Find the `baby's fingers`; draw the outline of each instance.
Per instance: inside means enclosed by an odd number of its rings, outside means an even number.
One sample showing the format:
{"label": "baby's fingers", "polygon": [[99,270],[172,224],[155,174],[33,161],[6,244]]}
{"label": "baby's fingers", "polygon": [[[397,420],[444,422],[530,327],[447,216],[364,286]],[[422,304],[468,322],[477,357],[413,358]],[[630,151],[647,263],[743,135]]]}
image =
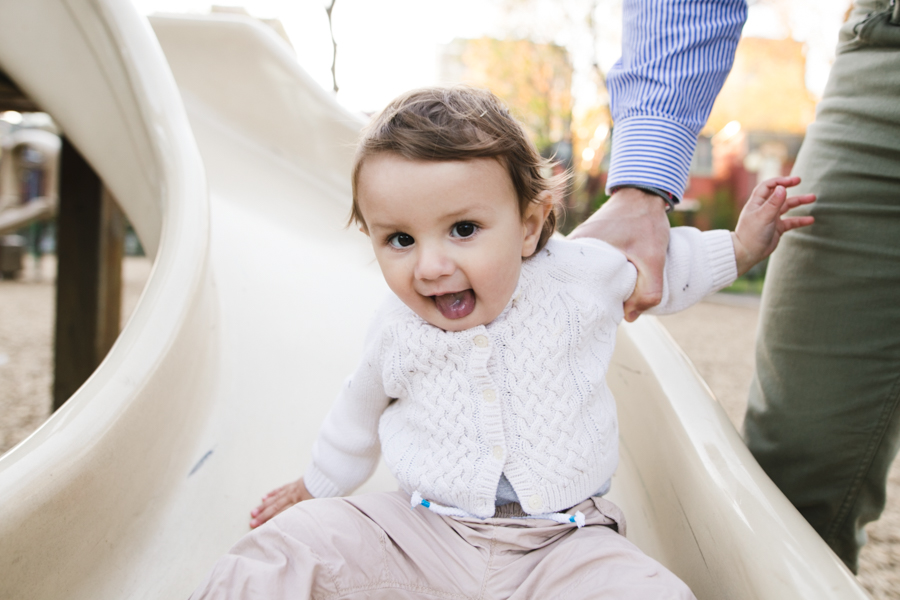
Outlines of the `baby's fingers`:
{"label": "baby's fingers", "polygon": [[808,226],[814,223],[814,217],[810,216],[804,216],[800,217],[789,217],[781,219],[779,228],[782,233],[796,228]]}
{"label": "baby's fingers", "polygon": [[768,179],[758,184],[754,190],[752,195],[765,199],[769,197],[775,189],[780,186],[786,188],[794,187],[800,183],[800,178],[795,176],[790,177],[779,177]]}
{"label": "baby's fingers", "polygon": [[774,188],[774,189],[766,198],[761,201],[762,208],[769,219],[774,218],[775,216],[783,213],[783,206],[786,202],[787,194],[786,190],[783,186],[779,185]]}
{"label": "baby's fingers", "polygon": [[263,496],[262,500],[272,497],[280,493],[286,486],[281,486],[269,492],[264,496]]}
{"label": "baby's fingers", "polygon": [[250,528],[255,528],[261,525],[293,504],[284,494],[271,499],[265,502],[251,512]]}
{"label": "baby's fingers", "polygon": [[786,188],[793,187],[799,184],[801,180],[800,177],[794,176],[787,176],[783,177],[776,177],[763,181],[760,185],[765,187],[771,190],[778,186],[782,186]]}
{"label": "baby's fingers", "polygon": [[752,192],[747,204],[753,206],[761,206],[766,204],[776,193],[779,188],[783,189],[792,187],[797,185],[801,182],[799,177],[779,177],[766,180],[758,184]]}
{"label": "baby's fingers", "polygon": [[816,199],[815,194],[806,194],[787,198],[781,210],[781,214],[783,214],[789,210],[799,206],[813,203]]}
{"label": "baby's fingers", "polygon": [[260,526],[278,514],[283,510],[278,508],[274,505],[269,505],[266,509],[257,516],[251,519],[250,523],[250,527],[254,529]]}
{"label": "baby's fingers", "polygon": [[277,499],[266,496],[257,507],[251,510],[251,517],[256,517],[261,514],[265,511],[267,507],[274,503]]}

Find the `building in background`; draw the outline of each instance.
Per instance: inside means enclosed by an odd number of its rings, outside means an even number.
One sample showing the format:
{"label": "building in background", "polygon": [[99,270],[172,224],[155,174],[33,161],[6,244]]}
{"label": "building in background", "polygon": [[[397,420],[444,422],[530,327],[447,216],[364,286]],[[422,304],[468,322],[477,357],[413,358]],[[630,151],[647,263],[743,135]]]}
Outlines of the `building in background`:
{"label": "building in background", "polygon": [[[778,40],[748,37],[740,39],[733,68],[714,105],[706,126],[700,135],[690,169],[689,182],[682,202],[673,216],[674,223],[693,225],[702,229],[733,228],[741,209],[757,183],[769,178],[789,174],[795,161],[807,127],[814,120],[816,100],[805,86],[805,57],[803,44],[790,39]],[[608,154],[611,140],[607,140],[598,155],[603,159],[595,166],[599,175],[590,192],[591,202],[582,213],[586,217],[607,197],[603,194],[609,163]]]}
{"label": "building in background", "polygon": [[732,70],[716,101],[697,146],[682,213],[677,219],[704,229],[723,227],[733,228],[741,209],[757,183],[768,178],[790,174],[807,127],[814,120],[816,101],[805,86],[806,57],[803,44],[790,39],[777,40],[747,37],[740,40]]}

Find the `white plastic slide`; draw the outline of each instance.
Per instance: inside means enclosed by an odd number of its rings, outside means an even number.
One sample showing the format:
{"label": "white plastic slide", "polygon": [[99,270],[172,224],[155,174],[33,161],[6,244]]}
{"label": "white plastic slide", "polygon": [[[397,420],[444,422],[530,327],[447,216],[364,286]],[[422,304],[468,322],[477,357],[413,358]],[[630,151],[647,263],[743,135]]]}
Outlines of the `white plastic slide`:
{"label": "white plastic slide", "polygon": [[[128,2],[111,0],[0,0],[0,68],[54,117],[118,199],[156,263],[139,305],[108,356],[93,375],[43,427],[0,459],[0,599],[186,598],[215,559],[247,530],[248,511],[264,492],[301,474],[320,421],[359,353],[367,321],[386,290],[363,235],[343,228],[349,205],[349,164],[360,119],[347,113],[302,72],[284,42],[259,23],[236,17],[141,17]],[[621,418],[622,460],[611,494],[629,518],[629,537],[684,578],[700,599],[865,598],[852,576],[761,472],[696,372],[656,321],[646,317],[622,330],[610,378]],[[382,468],[362,491],[393,488],[392,478]]]}

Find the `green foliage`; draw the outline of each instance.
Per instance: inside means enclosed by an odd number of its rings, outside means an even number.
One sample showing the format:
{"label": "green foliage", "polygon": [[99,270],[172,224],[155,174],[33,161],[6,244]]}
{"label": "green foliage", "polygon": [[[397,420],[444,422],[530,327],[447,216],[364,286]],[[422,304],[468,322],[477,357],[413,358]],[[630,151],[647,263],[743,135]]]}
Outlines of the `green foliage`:
{"label": "green foliage", "polygon": [[759,294],[762,293],[768,262],[768,258],[753,267],[746,273],[740,277],[730,286],[722,291],[728,293]]}
{"label": "green foliage", "polygon": [[725,293],[753,294],[758,295],[762,293],[764,279],[749,279],[745,276],[740,277],[730,286],[722,290]]}
{"label": "green foliage", "polygon": [[735,208],[735,203],[730,191],[724,188],[721,188],[716,191],[712,202],[710,218],[711,229],[723,229],[734,230],[737,222],[738,212]]}

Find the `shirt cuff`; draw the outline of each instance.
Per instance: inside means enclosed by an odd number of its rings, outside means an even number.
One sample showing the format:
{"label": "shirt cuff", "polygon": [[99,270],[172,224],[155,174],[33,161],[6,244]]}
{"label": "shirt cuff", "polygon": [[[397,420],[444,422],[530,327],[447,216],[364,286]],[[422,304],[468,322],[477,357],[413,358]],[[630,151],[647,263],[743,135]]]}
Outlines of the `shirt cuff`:
{"label": "shirt cuff", "polygon": [[702,233],[704,249],[708,258],[708,265],[710,277],[710,293],[721,290],[734,282],[737,277],[737,267],[733,241],[731,232],[727,230],[714,230]]}
{"label": "shirt cuff", "polygon": [[640,185],[662,188],[680,199],[687,185],[690,167],[698,135],[677,122],[660,117],[634,116],[616,122],[613,131],[610,171],[607,182],[607,191],[619,186]]}
{"label": "shirt cuff", "polygon": [[341,495],[340,491],[327,477],[327,476],[311,464],[303,476],[304,484],[311,495],[315,498],[337,497]]}

